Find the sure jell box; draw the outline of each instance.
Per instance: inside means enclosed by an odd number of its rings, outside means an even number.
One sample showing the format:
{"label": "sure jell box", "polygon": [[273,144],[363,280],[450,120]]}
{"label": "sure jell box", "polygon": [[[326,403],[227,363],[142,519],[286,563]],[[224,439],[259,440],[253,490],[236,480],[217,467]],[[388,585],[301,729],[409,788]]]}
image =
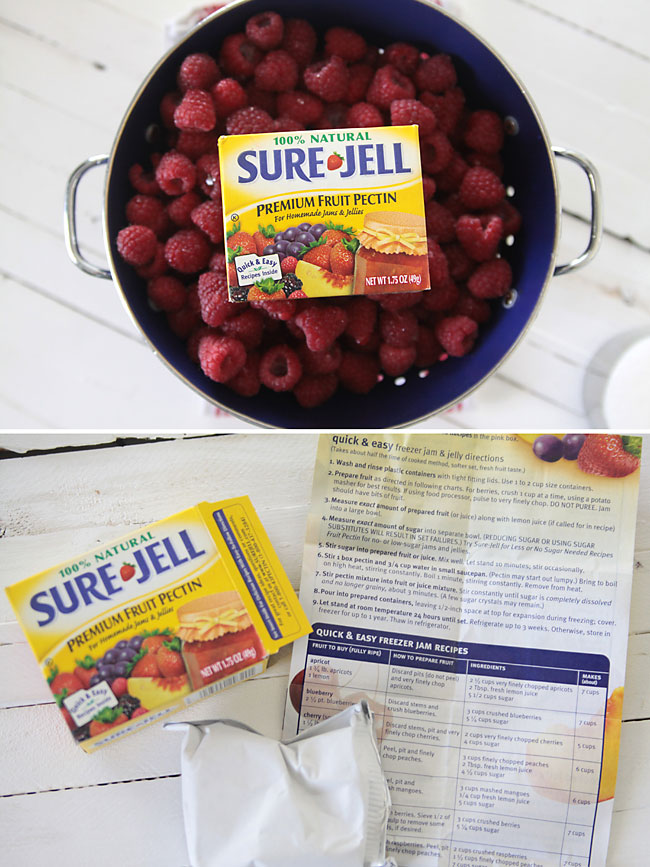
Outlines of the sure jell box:
{"label": "sure jell box", "polygon": [[200,699],[263,672],[270,654],[312,630],[264,529],[247,496],[214,503],[202,503],[58,565],[7,588],[8,595],[67,725],[83,748],[88,752]]}
{"label": "sure jell box", "polygon": [[219,139],[222,196],[228,259],[229,298],[239,301],[420,291],[430,289],[422,176],[417,125],[342,130],[338,129],[225,136]]}

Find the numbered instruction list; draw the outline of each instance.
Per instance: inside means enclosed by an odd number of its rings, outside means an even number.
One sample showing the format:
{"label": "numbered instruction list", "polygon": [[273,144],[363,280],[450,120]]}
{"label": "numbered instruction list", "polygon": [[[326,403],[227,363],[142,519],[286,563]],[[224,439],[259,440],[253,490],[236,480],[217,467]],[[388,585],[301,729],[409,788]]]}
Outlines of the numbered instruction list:
{"label": "numbered instruction list", "polygon": [[311,635],[295,644],[284,733],[295,734],[365,697],[374,712],[382,764],[393,797],[387,849],[399,865],[584,867],[605,864],[618,746],[607,717],[620,711],[624,674],[638,476],[614,480],[585,474],[572,460],[546,464],[535,457],[530,442],[514,435],[401,435],[320,437],[300,597],[315,626]]}

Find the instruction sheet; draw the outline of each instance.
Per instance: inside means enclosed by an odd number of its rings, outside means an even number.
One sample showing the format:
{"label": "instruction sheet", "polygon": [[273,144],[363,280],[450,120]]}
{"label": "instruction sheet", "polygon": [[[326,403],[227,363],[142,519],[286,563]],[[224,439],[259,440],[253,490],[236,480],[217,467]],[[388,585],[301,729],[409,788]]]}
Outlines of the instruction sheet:
{"label": "instruction sheet", "polygon": [[[618,760],[640,462],[641,438],[610,435],[607,442],[586,439],[564,443],[567,457],[554,457],[563,444],[537,444],[535,435],[479,434],[367,434],[320,436],[304,556],[300,599],[314,631],[294,644],[284,734],[290,737],[365,697],[373,709],[382,762],[393,802],[387,849],[401,867],[597,867],[605,864]],[[621,448],[623,459],[612,464],[609,452]]]}

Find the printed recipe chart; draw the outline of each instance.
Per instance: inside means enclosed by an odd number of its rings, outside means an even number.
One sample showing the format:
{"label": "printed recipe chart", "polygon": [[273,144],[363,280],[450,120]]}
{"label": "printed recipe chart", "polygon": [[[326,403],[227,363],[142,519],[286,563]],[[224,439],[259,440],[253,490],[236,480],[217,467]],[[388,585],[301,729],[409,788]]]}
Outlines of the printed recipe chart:
{"label": "printed recipe chart", "polygon": [[621,480],[586,475],[572,460],[549,465],[536,458],[528,441],[508,435],[460,435],[452,439],[459,448],[449,451],[450,436],[413,434],[372,437],[321,437],[304,563],[301,600],[315,624],[313,633],[295,645],[284,733],[293,735],[366,696],[374,712],[382,762],[393,800],[387,850],[401,865],[481,865],[585,867],[605,862],[618,750],[638,473]]}

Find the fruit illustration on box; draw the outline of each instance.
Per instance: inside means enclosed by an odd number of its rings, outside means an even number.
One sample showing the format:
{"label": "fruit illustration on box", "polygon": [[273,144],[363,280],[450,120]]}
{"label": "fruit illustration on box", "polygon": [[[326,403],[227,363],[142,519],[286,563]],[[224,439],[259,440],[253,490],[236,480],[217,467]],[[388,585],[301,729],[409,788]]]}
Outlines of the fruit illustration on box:
{"label": "fruit illustration on box", "polygon": [[129,581],[135,574],[136,570],[132,564],[124,563],[120,569],[120,575],[123,581]]}
{"label": "fruit illustration on box", "polygon": [[592,434],[570,433],[565,435],[557,434],[519,434],[520,438],[531,444],[534,455],[542,461],[553,463],[561,460],[576,461],[577,466],[583,473],[610,478],[619,478],[628,476],[639,469],[642,447],[642,437],[612,434]]}
{"label": "fruit illustration on box", "polygon": [[329,156],[327,162],[327,166],[328,170],[336,170],[340,168],[343,164],[343,160],[340,154],[335,152]]}
{"label": "fruit illustration on box", "polygon": [[612,693],[607,702],[606,709],[602,767],[598,800],[604,801],[614,797],[617,774],[622,720],[622,708],[624,692],[623,687],[618,687]]}

